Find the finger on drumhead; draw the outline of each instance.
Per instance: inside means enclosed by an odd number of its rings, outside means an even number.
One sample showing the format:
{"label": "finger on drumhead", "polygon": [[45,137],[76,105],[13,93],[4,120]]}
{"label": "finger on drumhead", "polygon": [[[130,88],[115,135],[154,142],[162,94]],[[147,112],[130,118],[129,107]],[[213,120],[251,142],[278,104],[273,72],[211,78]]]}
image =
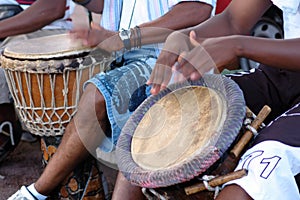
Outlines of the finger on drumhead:
{"label": "finger on drumhead", "polygon": [[192,73],[191,72],[190,79],[193,81],[199,80],[202,76],[198,71],[196,71]]}
{"label": "finger on drumhead", "polygon": [[173,83],[183,82],[186,81],[186,77],[183,77],[185,76],[181,73],[177,71],[175,72],[173,72],[173,77],[170,82]]}
{"label": "finger on drumhead", "polygon": [[159,84],[152,84],[152,86],[150,92],[152,95],[156,95],[162,90],[166,88],[167,87]]}
{"label": "finger on drumhead", "polygon": [[199,45],[200,43],[196,40],[197,38],[196,33],[194,30],[190,32],[189,37],[191,45],[194,46],[194,47]]}
{"label": "finger on drumhead", "polygon": [[155,65],[155,67],[153,69],[149,79],[147,82],[148,85],[153,84],[160,84],[162,83],[166,73],[165,71],[168,70],[170,70],[170,67],[169,67],[164,64],[162,64],[158,62]]}
{"label": "finger on drumhead", "polygon": [[163,65],[157,64],[156,65],[152,73],[150,78],[147,82],[148,85],[151,85],[151,91],[150,89],[151,94],[155,95],[162,89],[166,87],[166,86],[169,82],[171,78],[172,72],[171,73],[171,68]]}

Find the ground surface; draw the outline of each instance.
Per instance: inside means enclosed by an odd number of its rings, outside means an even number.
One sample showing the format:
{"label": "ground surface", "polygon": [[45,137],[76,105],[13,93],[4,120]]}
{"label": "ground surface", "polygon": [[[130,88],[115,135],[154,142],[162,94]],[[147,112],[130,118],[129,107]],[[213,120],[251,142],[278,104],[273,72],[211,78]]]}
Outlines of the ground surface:
{"label": "ground surface", "polygon": [[16,149],[7,157],[7,159],[0,163],[0,176],[1,174],[0,183],[0,200],[5,200],[12,194],[16,191],[23,185],[27,185],[31,183],[38,178],[43,169],[42,164],[42,154],[40,150],[40,146],[39,142],[31,143],[24,142],[20,142]]}

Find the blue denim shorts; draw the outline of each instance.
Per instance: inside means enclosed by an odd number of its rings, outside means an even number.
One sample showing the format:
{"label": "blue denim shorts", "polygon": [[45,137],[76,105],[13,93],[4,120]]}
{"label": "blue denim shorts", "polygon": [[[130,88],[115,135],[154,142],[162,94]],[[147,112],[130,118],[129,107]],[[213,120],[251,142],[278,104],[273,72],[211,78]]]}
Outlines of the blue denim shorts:
{"label": "blue denim shorts", "polygon": [[104,97],[106,102],[107,115],[111,125],[111,132],[110,137],[106,137],[100,146],[100,149],[106,152],[109,152],[113,150],[121,132],[121,130],[132,113],[135,109],[146,97],[150,95],[150,87],[145,85],[145,84],[149,77],[157,59],[156,49],[152,48],[144,48],[124,53],[121,57],[122,65],[115,68],[107,72],[98,74],[84,84],[90,83],[94,84],[99,90]]}

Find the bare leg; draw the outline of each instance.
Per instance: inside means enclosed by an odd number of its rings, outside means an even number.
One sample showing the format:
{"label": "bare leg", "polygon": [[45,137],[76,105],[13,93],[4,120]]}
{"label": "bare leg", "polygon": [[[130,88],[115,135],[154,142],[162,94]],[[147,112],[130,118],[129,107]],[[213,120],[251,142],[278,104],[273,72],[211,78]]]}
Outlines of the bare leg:
{"label": "bare leg", "polygon": [[141,199],[145,199],[145,197],[142,192],[140,187],[135,186],[128,182],[126,178],[119,172],[118,175],[115,186],[113,194],[112,200],[130,200],[134,199],[137,200]]}
{"label": "bare leg", "polygon": [[252,198],[239,186],[234,184],[232,185],[226,186],[220,193],[217,197],[216,200],[252,200]]}
{"label": "bare leg", "polygon": [[106,113],[105,101],[103,97],[95,86],[89,83],[80,101],[78,111],[67,127],[60,144],[56,152],[49,162],[42,174],[35,184],[35,187],[38,192],[42,194],[47,195],[54,189],[69,175],[76,166],[88,156],[90,152],[94,151],[104,137],[104,132],[108,124]]}

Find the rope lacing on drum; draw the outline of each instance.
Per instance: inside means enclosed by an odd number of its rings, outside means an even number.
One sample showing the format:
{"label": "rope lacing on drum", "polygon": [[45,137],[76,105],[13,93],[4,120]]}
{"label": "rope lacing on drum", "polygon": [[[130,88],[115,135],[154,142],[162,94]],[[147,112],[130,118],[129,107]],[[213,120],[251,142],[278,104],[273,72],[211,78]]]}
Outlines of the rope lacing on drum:
{"label": "rope lacing on drum", "polygon": [[252,132],[255,138],[258,134],[258,133],[256,129],[250,125],[246,125],[246,128]]}
{"label": "rope lacing on drum", "polygon": [[[252,116],[248,117],[244,120],[244,124],[245,126],[250,125],[254,118],[255,119],[257,116],[253,113],[252,112]],[[267,126],[263,123],[260,123],[262,124],[258,127],[261,129],[262,129]]]}
{"label": "rope lacing on drum", "polygon": [[[258,133],[256,129],[250,125],[252,121],[250,118],[246,118],[244,121],[244,124],[246,128],[250,131],[251,131],[255,138],[258,134]],[[252,116],[257,117],[255,115]]]}
{"label": "rope lacing on drum", "polygon": [[209,185],[209,181],[215,178],[215,176],[211,175],[205,175],[200,179],[202,180],[205,187],[208,191],[215,192],[214,194],[214,198],[215,200],[220,191],[220,187],[219,186],[213,187]]}
{"label": "rope lacing on drum", "polygon": [[148,191],[153,194],[156,198],[155,199],[159,198],[157,199],[162,200],[167,200],[164,196],[155,191],[154,189],[150,188],[142,188],[142,192],[146,197],[148,200],[151,200],[155,198],[149,194],[148,194],[147,190]]}

